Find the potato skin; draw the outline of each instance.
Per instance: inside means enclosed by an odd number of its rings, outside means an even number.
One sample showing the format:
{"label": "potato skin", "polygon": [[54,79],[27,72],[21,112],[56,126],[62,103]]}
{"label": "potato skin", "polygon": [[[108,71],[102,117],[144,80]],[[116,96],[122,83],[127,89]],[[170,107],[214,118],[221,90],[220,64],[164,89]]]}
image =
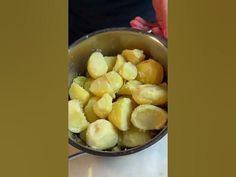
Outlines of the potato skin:
{"label": "potato skin", "polygon": [[164,70],[162,65],[158,62],[152,59],[148,59],[148,60],[143,61],[137,65],[138,74],[137,79],[138,80],[146,84],[157,84],[157,85],[161,83],[163,79],[164,74]]}
{"label": "potato skin", "polygon": [[87,128],[89,124],[88,121],[87,121],[80,104],[79,100],[71,100],[69,101],[68,102],[68,128],[71,132],[75,133],[79,133],[86,129]]}
{"label": "potato skin", "polygon": [[71,85],[71,86],[69,90],[69,95],[71,99],[78,99],[82,105],[85,105],[87,102],[90,96],[90,94],[83,88],[79,85],[77,83],[73,82]]}
{"label": "potato skin", "polygon": [[108,121],[104,119],[99,119],[89,125],[86,132],[86,141],[88,145],[94,149],[103,150],[108,149],[113,147],[117,144],[118,140],[118,133],[114,126]]}
{"label": "potato skin", "polygon": [[137,104],[147,104],[158,105],[162,105],[166,103],[167,103],[167,90],[164,88],[160,86],[156,85],[149,84],[145,84],[143,85],[139,85],[133,90],[132,95],[133,98]]}
{"label": "potato skin", "polygon": [[133,108],[132,101],[130,98],[122,97],[124,98],[119,98],[117,101],[112,104],[112,110],[109,115],[108,118],[109,121],[120,130],[123,131],[125,131],[129,129],[130,123],[130,118],[132,111]]}
{"label": "potato skin", "polygon": [[125,49],[124,51],[123,49],[122,55],[126,60],[136,65],[137,64],[142,61],[144,60],[145,56],[146,55],[144,55],[142,50],[136,49],[131,50],[129,49]]}
{"label": "potato skin", "polygon": [[157,130],[163,128],[167,121],[167,112],[163,109],[159,107],[152,105],[146,104],[142,104],[144,105],[138,105],[140,106],[136,107],[132,113],[131,118],[132,125],[139,129],[144,130]]}
{"label": "potato skin", "polygon": [[108,71],[108,67],[105,60],[103,56],[100,52],[94,52],[94,54],[93,52],[89,58],[87,68],[88,72],[91,77],[95,79],[103,75]]}

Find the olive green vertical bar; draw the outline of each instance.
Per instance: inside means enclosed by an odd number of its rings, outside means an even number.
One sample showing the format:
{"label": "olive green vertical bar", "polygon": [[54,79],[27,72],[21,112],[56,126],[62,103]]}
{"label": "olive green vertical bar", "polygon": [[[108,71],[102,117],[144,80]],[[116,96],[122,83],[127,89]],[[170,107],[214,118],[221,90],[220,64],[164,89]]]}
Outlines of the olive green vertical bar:
{"label": "olive green vertical bar", "polygon": [[67,175],[67,124],[67,93],[66,89],[67,81],[67,40],[68,36],[67,31],[67,18],[68,14],[67,1],[63,0],[49,0],[34,1],[23,0],[19,1],[7,1],[1,2],[0,9],[0,44],[1,42],[0,53],[0,117],[1,121],[0,126],[0,158],[1,164],[0,177],[66,177]]}
{"label": "olive green vertical bar", "polygon": [[236,5],[235,1],[228,1],[201,0],[195,1],[183,0],[169,1],[169,105],[169,177],[225,177],[236,176],[235,167],[236,151],[236,134],[235,130],[236,120],[236,106],[235,102],[236,98],[236,54],[235,49],[236,33],[235,9]]}

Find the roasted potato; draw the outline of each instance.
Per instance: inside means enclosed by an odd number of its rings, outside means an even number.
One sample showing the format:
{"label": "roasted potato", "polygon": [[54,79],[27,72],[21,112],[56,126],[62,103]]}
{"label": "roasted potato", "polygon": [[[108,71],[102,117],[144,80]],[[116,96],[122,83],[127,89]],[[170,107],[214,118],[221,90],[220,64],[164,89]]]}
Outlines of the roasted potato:
{"label": "roasted potato", "polygon": [[93,52],[89,58],[87,68],[88,72],[91,77],[95,79],[103,75],[108,71],[108,67],[106,62],[103,56],[100,52],[94,52],[94,54]]}
{"label": "roasted potato", "polygon": [[108,94],[107,93],[105,94],[98,100],[96,102],[93,106],[93,110],[96,115],[101,118],[106,118],[108,116],[112,109],[112,97]]}
{"label": "roasted potato", "polygon": [[90,86],[89,90],[95,95],[99,97],[101,97],[106,93],[111,94],[109,95],[113,95],[114,93],[113,89],[109,82],[108,81],[105,76],[101,76],[103,77],[100,77],[93,81]]}
{"label": "roasted potato", "polygon": [[137,79],[145,84],[160,84],[162,82],[164,74],[164,70],[162,65],[158,62],[152,59],[148,59],[143,61],[137,65],[138,74]]}
{"label": "roasted potato", "polygon": [[79,85],[77,83],[73,82],[69,90],[69,95],[71,99],[78,99],[82,105],[85,105],[87,102],[90,96],[90,94],[83,88]]}
{"label": "roasted potato", "polygon": [[111,71],[106,74],[105,75],[105,76],[112,88],[114,92],[114,93],[118,92],[120,88],[121,88],[123,84],[123,80],[121,76],[115,71]]}
{"label": "roasted potato", "polygon": [[139,85],[133,90],[132,95],[133,98],[137,104],[147,104],[158,105],[162,105],[166,103],[167,103],[167,90],[160,86],[156,85],[148,84],[144,84],[146,85]]}
{"label": "roasted potato", "polygon": [[127,82],[120,88],[120,90],[118,92],[119,95],[132,95],[132,91],[139,85],[141,85],[143,84],[139,81],[135,80],[131,80]]}
{"label": "roasted potato", "polygon": [[95,113],[93,110],[93,107],[95,103],[99,100],[99,98],[94,96],[95,97],[91,97],[88,102],[84,109],[85,117],[86,115],[87,120],[91,123],[97,120],[98,119],[100,118]]}
{"label": "roasted potato", "polygon": [[142,131],[134,127],[131,127],[129,130],[122,132],[121,141],[122,139],[122,145],[128,147],[133,147],[145,144],[146,143],[152,138],[151,133],[150,135],[149,131]]}
{"label": "roasted potato", "polygon": [[133,113],[132,111],[131,120],[132,124],[137,128],[141,129],[142,130],[157,130],[163,128],[167,121],[167,112],[161,108],[160,108],[156,106],[147,104],[142,104],[144,105],[140,105],[134,109]]}
{"label": "roasted potato", "polygon": [[85,115],[84,114],[81,106],[79,100],[70,100],[68,103],[68,128],[71,132],[75,133],[79,133],[86,129],[88,127],[89,123],[86,119]]}
{"label": "roasted potato", "polygon": [[132,103],[131,99],[127,98],[124,97],[119,99],[115,102],[112,105],[112,110],[109,115],[108,118],[108,120],[120,130],[123,131],[125,131],[129,129],[130,122],[130,118],[132,110]]}
{"label": "roasted potato", "polygon": [[108,67],[108,71],[111,71],[115,65],[117,57],[115,56],[104,56],[105,61]]}
{"label": "roasted potato", "polygon": [[117,57],[117,59],[114,67],[113,68],[114,71],[118,72],[121,66],[126,62],[123,56],[118,54]]}
{"label": "roasted potato", "polygon": [[126,80],[134,80],[137,76],[137,69],[135,65],[130,62],[125,62],[119,69],[118,71],[121,76]]}
{"label": "roasted potato", "polygon": [[125,49],[124,51],[123,49],[122,55],[126,60],[134,64],[138,64],[140,62],[144,60],[145,56],[143,53],[143,51],[138,49],[128,50],[130,49]]}
{"label": "roasted potato", "polygon": [[108,121],[104,119],[99,119],[89,125],[86,132],[86,141],[88,145],[94,149],[103,150],[108,149],[113,147],[117,144],[118,140],[118,135],[117,131],[113,125]]}

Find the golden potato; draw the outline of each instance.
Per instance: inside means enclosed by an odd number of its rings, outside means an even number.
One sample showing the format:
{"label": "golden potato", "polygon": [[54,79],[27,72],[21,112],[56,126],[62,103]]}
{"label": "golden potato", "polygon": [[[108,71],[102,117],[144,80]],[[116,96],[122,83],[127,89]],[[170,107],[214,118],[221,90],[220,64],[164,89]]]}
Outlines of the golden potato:
{"label": "golden potato", "polygon": [[108,71],[111,71],[115,65],[117,57],[115,56],[104,56],[105,61],[108,67]]}
{"label": "golden potato", "polygon": [[100,52],[94,52],[94,54],[93,52],[89,58],[87,68],[88,72],[91,77],[95,79],[103,75],[107,72],[108,68],[108,67],[105,60],[103,56]]}
{"label": "golden potato", "polygon": [[158,129],[156,130],[163,128],[167,121],[167,112],[159,107],[147,104],[143,104],[145,105],[140,105],[134,109],[133,113],[132,111],[131,120],[132,124],[137,128],[144,130],[151,130]]}
{"label": "golden potato", "polygon": [[101,77],[100,77],[93,81],[90,86],[89,90],[95,95],[101,97],[106,93],[110,94],[111,96],[114,92],[112,88],[107,79],[103,76]]}
{"label": "golden potato", "polygon": [[118,92],[119,95],[130,95],[133,93],[131,93],[133,90],[134,89],[139,85],[141,85],[143,84],[139,81],[135,80],[131,80],[129,81],[123,85],[119,91]]}
{"label": "golden potato", "polygon": [[132,80],[136,78],[137,76],[137,72],[138,74],[136,66],[130,62],[125,62],[119,69],[118,71],[121,76],[126,80]]}
{"label": "golden potato", "polygon": [[118,140],[118,135],[117,131],[113,125],[108,121],[104,119],[99,119],[89,125],[86,132],[86,141],[88,145],[94,149],[103,150],[108,149],[113,147],[117,144]]}
{"label": "golden potato", "polygon": [[160,84],[162,81],[163,80],[164,70],[162,65],[156,61],[152,59],[148,59],[148,60],[143,61],[137,65],[138,74],[137,79],[138,80],[146,84]]}
{"label": "golden potato", "polygon": [[78,99],[82,105],[85,105],[87,102],[90,96],[90,94],[83,88],[79,85],[77,83],[73,82],[69,90],[69,95],[71,99]]}
{"label": "golden potato", "polygon": [[112,109],[112,97],[108,94],[107,93],[105,94],[98,100],[97,101],[93,106],[93,110],[96,115],[101,118],[106,118],[108,116]]}
{"label": "golden potato", "polygon": [[134,64],[138,64],[140,62],[144,60],[145,56],[143,53],[143,51],[138,49],[128,50],[130,49],[126,49],[122,52],[122,56],[128,61]]}
{"label": "golden potato", "polygon": [[118,54],[117,57],[117,59],[114,67],[113,68],[114,71],[118,72],[118,71],[122,65],[126,62],[123,56]]}
{"label": "golden potato", "polygon": [[122,138],[121,136],[122,141],[122,145],[126,146],[127,147],[133,147],[145,144],[146,143],[150,140],[151,140],[152,136],[151,135],[148,131],[142,131],[134,127],[131,127],[129,130],[122,132]]}
{"label": "golden potato", "polygon": [[94,103],[95,104],[98,100],[100,98],[93,96],[95,97],[91,97],[88,102],[84,109],[84,112],[88,121],[91,123],[97,120],[98,119],[100,118],[95,114],[95,112],[93,110]]}
{"label": "golden potato", "polygon": [[68,103],[68,128],[71,132],[75,133],[79,133],[87,128],[89,124],[88,121],[87,121],[80,104],[79,100],[70,100]]}
{"label": "golden potato", "polygon": [[108,117],[108,120],[120,130],[125,131],[129,129],[130,119],[131,114],[132,110],[132,103],[131,99],[127,98],[124,97],[119,99],[115,102],[114,102],[112,106],[112,110]]}
{"label": "golden potato", "polygon": [[115,71],[111,71],[106,74],[105,75],[106,78],[113,89],[114,93],[118,92],[120,88],[121,88],[123,84],[123,80],[121,76]]}
{"label": "golden potato", "polygon": [[133,90],[132,95],[132,96],[136,103],[141,104],[147,104],[158,105],[162,105],[166,103],[167,103],[167,90],[160,86],[156,85],[149,84],[145,84],[143,85],[139,85]]}
{"label": "golden potato", "polygon": [[83,76],[77,76],[77,77],[73,79],[73,83],[74,82],[79,85],[79,86],[84,87],[84,85],[88,78]]}

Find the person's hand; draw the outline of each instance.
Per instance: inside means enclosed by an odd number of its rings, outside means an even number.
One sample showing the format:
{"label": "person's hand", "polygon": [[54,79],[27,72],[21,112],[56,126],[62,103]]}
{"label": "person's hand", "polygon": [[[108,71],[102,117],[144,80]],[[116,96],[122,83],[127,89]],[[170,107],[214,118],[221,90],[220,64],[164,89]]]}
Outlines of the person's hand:
{"label": "person's hand", "polygon": [[148,31],[151,30],[153,34],[158,34],[166,38],[168,38],[168,22],[167,24],[168,16],[168,0],[152,0],[153,7],[155,11],[156,15],[156,22],[154,23],[150,23],[140,17],[136,17],[134,20],[130,21],[131,28],[132,27],[136,29]]}

